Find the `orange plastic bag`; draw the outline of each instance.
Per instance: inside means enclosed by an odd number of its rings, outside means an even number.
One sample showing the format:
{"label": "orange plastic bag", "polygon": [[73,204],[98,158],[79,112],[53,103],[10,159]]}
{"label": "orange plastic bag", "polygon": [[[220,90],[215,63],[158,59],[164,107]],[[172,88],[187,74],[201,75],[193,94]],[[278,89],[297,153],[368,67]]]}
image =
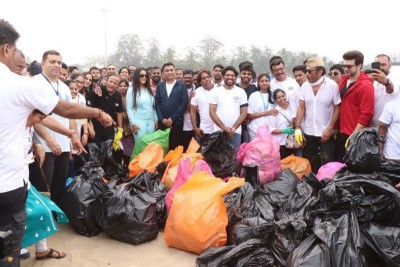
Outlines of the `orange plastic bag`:
{"label": "orange plastic bag", "polygon": [[293,156],[295,155],[291,155],[281,160],[281,168],[284,169],[288,168],[293,172],[296,174],[299,179],[302,179],[303,175],[308,175],[311,171],[311,165],[309,161],[305,158],[299,157]]}
{"label": "orange plastic bag", "polygon": [[137,156],[131,161],[128,167],[130,171],[130,177],[132,177],[140,173],[144,170],[146,170],[152,173],[154,173],[156,166],[162,161],[164,152],[163,149],[158,143],[152,142]]}
{"label": "orange plastic bag", "polygon": [[190,142],[186,151],[186,154],[190,154],[195,153],[199,150],[200,146],[200,144],[195,140],[196,139],[192,137],[191,141]]}
{"label": "orange plastic bag", "polygon": [[223,201],[222,196],[228,193],[238,187],[242,186],[245,182],[243,178],[231,178],[226,183],[219,178],[215,178],[207,174],[207,172],[201,171],[191,176],[188,181],[175,192],[173,199],[173,203],[165,226],[164,237],[165,241],[168,246],[199,254],[208,247],[217,247],[224,246],[227,241],[226,227],[228,223],[226,208]]}
{"label": "orange plastic bag", "polygon": [[169,161],[161,181],[165,186],[166,180],[167,178],[172,180],[171,176],[174,179],[177,173],[177,169],[179,161],[183,156],[183,146],[179,146],[174,149],[175,150],[170,150],[165,157],[164,157],[162,161],[165,162],[165,161]]}
{"label": "orange plastic bag", "polygon": [[191,154],[183,154],[183,156],[175,165],[168,169],[169,170],[164,173],[166,174],[165,177],[164,184],[169,191],[172,188],[178,172],[179,163],[184,159],[186,158],[190,158],[190,161],[191,169],[195,169],[194,168],[196,164],[199,160],[203,159],[202,155],[199,153],[195,153]]}

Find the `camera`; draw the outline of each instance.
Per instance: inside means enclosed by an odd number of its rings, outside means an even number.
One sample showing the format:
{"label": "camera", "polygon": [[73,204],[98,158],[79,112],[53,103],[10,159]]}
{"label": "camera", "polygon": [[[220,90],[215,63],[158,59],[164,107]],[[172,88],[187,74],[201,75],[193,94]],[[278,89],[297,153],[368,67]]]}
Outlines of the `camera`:
{"label": "camera", "polygon": [[0,231],[0,260],[5,258],[6,256],[11,254],[12,252],[12,241],[11,243],[12,235],[12,231]]}

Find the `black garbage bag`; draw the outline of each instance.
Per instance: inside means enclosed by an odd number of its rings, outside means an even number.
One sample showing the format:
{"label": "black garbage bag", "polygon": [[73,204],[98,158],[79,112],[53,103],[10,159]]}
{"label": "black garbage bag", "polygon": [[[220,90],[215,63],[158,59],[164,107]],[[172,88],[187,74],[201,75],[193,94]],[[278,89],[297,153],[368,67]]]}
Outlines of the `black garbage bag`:
{"label": "black garbage bag", "polygon": [[314,235],[310,235],[297,247],[291,252],[286,262],[286,266],[291,267],[306,267],[315,266],[328,267],[332,266],[330,257],[331,259],[329,248],[324,244]]}
{"label": "black garbage bag", "polygon": [[254,191],[253,196],[254,202],[256,206],[257,210],[261,217],[267,221],[273,221],[275,217],[274,210],[274,209],[270,203],[268,202],[268,198],[269,194],[262,189],[257,187]]}
{"label": "black garbage bag", "polygon": [[294,191],[299,180],[297,176],[289,169],[285,169],[275,180],[264,185],[263,189],[266,193],[268,201],[276,211],[281,207],[283,203],[287,202],[291,193]]}
{"label": "black garbage bag", "polygon": [[196,267],[220,267],[224,266],[221,263],[225,254],[235,247],[234,245],[230,245],[232,246],[216,247],[210,247],[206,249],[197,257],[196,262]]}
{"label": "black garbage bag", "polygon": [[354,172],[365,173],[370,173],[379,171],[381,167],[381,156],[379,146],[377,142],[379,139],[376,129],[372,128],[364,128],[350,136],[349,143],[344,157],[344,161],[350,170]]}
{"label": "black garbage bag", "polygon": [[251,218],[247,218],[243,219],[228,230],[227,234],[228,236],[228,244],[237,245],[251,239],[258,238],[263,238],[268,240],[271,233],[275,231],[275,226],[272,222],[268,222],[260,217],[255,217]]}
{"label": "black garbage bag", "polygon": [[103,182],[104,170],[96,163],[86,162],[79,171],[78,174],[71,183],[64,194],[62,200],[63,205],[62,208],[66,214],[71,225],[78,234],[90,237],[97,235],[101,230],[94,218],[93,207],[94,202],[98,196],[110,188]]}
{"label": "black garbage bag", "polygon": [[161,177],[156,171],[153,175],[149,171],[144,171],[136,176],[132,179],[132,183],[140,185],[148,189],[153,194],[156,199],[157,215],[157,220],[159,228],[164,228],[167,218],[167,211],[165,203],[165,198],[167,194],[167,190],[165,186],[161,182],[162,175]]}
{"label": "black garbage bag", "polygon": [[131,182],[132,183],[122,184],[100,196],[97,202],[97,208],[96,219],[103,231],[107,233],[112,238],[124,242],[135,244],[140,244],[155,239],[158,234],[156,199],[152,193],[146,188]]}
{"label": "black garbage bag", "polygon": [[259,173],[258,166],[253,167],[243,166],[242,168],[243,172],[242,175],[245,179],[245,181],[251,184],[254,188],[260,187]]}
{"label": "black garbage bag", "polygon": [[205,250],[196,260],[196,267],[230,267],[255,266],[274,266],[274,259],[270,251],[267,247],[267,240],[263,239],[251,239],[237,246],[229,246],[218,248],[212,247]]}
{"label": "black garbage bag", "polygon": [[272,252],[277,263],[284,266],[289,255],[291,251],[295,249],[304,239],[308,234],[308,226],[305,221],[300,218],[290,216],[286,218],[279,221],[275,222],[275,233],[272,234],[272,238],[269,240]]}
{"label": "black garbage bag", "polygon": [[400,175],[400,162],[385,160],[383,160],[381,164],[381,168],[380,172],[386,172],[394,174]]}
{"label": "black garbage bag", "polygon": [[[369,248],[375,253],[377,257],[372,257],[368,263],[375,260],[375,266],[385,266],[389,267],[400,266],[400,228],[396,227],[384,226],[374,223],[370,223],[364,226],[360,226],[362,239]],[[380,261],[377,260],[378,257]]]}
{"label": "black garbage bag", "polygon": [[[396,176],[384,173],[364,174],[357,174],[353,173],[343,176],[335,176],[332,181],[324,188],[319,191],[318,200],[311,209],[317,212],[323,213],[327,210],[340,212],[344,213],[353,210],[355,213],[359,222],[367,222],[372,221],[383,225],[400,227],[400,192],[390,184],[382,180],[396,180]],[[392,184],[396,183],[393,181]]]}
{"label": "black garbage bag", "polygon": [[285,218],[291,215],[304,218],[308,224],[313,224],[313,219],[311,215],[313,210],[311,209],[311,205],[317,201],[318,201],[318,191],[325,186],[321,183],[320,183],[314,174],[311,173],[302,177],[304,178],[298,182],[294,191],[290,196],[287,202],[283,203],[281,208],[276,214],[276,218],[280,220]]}
{"label": "black garbage bag", "polygon": [[241,221],[243,218],[247,218],[256,217],[260,216],[259,210],[257,209],[256,204],[253,198],[254,193],[254,189],[247,181],[244,185],[238,188],[223,196],[224,203],[226,207],[227,211],[228,223],[228,227],[233,226],[237,222]]}
{"label": "black garbage bag", "polygon": [[213,174],[217,177],[223,178],[228,177],[237,176],[239,173],[241,165],[239,161],[236,160],[236,155],[235,150],[229,142],[230,137],[228,133],[224,131],[218,131],[211,134],[204,140],[201,148],[201,152],[205,160],[210,167]]}
{"label": "black garbage bag", "polygon": [[324,215],[324,217],[317,217],[314,224],[314,233],[329,249],[332,261],[332,266],[367,266],[365,259],[361,252],[362,248],[362,241],[359,227],[357,219],[354,213],[345,213],[331,212],[327,211]]}

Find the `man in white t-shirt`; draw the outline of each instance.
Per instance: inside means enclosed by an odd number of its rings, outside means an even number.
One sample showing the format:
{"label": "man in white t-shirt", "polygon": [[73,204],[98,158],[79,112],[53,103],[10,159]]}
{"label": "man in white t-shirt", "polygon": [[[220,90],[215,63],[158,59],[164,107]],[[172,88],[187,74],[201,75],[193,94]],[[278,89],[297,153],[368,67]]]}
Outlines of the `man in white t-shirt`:
{"label": "man in white t-shirt", "polygon": [[379,125],[379,119],[381,115],[385,105],[397,97],[399,90],[397,81],[392,80],[390,73],[391,65],[391,61],[389,56],[385,54],[380,54],[375,57],[374,62],[380,62],[380,69],[371,69],[372,72],[368,75],[374,79],[374,115],[371,121],[371,127],[377,128]]}
{"label": "man in white t-shirt", "polygon": [[379,123],[378,134],[382,137],[379,143],[381,150],[382,155],[388,160],[393,160],[400,161],[400,98],[398,97],[386,104],[381,115],[379,119]]}
{"label": "man in white t-shirt", "polygon": [[112,121],[111,117],[101,111],[69,103],[60,99],[47,87],[41,87],[40,84],[28,77],[20,76],[10,71],[14,64],[14,60],[16,49],[16,42],[20,35],[9,22],[0,19],[0,97],[1,101],[0,110],[2,117],[0,123],[0,231],[12,231],[13,233],[10,240],[12,245],[12,252],[8,255],[10,262],[1,262],[0,266],[19,266],[19,253],[25,225],[25,217],[26,185],[24,181],[25,172],[24,166],[25,162],[24,147],[26,143],[26,124],[29,115],[35,108],[47,115],[53,112],[60,115],[72,118],[97,118],[102,121],[104,125],[111,125]]}
{"label": "man in white t-shirt", "polygon": [[214,131],[222,130],[227,132],[231,138],[230,142],[237,152],[241,142],[241,126],[247,116],[247,108],[248,104],[247,100],[247,96],[243,89],[236,86],[235,85],[238,73],[236,69],[232,66],[226,66],[222,72],[224,81],[224,85],[212,91],[210,98],[210,116],[214,123]]}
{"label": "man in white t-shirt", "polygon": [[[201,86],[195,90],[195,94],[191,99],[191,105],[190,112],[191,120],[195,135],[196,141],[200,144],[202,144],[203,140],[209,135],[214,132],[214,123],[210,116],[209,110],[209,106],[210,96],[216,85],[212,83],[212,80],[210,71],[206,69],[201,69],[198,73],[197,81]],[[199,112],[200,122],[199,128],[198,126],[197,115]]]}
{"label": "man in white t-shirt", "polygon": [[[339,111],[340,97],[338,85],[333,81],[325,76],[326,72],[323,60],[317,57],[308,58],[306,65],[307,69],[307,81],[302,85],[299,96],[299,106],[297,112],[295,127],[296,129],[296,140],[301,145],[303,138],[300,127],[302,126],[306,143],[304,149],[304,156],[311,162],[313,172],[317,173],[321,164],[321,160],[313,158],[318,154],[318,150],[321,151],[322,165],[334,160],[334,142],[332,136],[333,129],[339,117]],[[304,123],[302,123],[304,117]]]}

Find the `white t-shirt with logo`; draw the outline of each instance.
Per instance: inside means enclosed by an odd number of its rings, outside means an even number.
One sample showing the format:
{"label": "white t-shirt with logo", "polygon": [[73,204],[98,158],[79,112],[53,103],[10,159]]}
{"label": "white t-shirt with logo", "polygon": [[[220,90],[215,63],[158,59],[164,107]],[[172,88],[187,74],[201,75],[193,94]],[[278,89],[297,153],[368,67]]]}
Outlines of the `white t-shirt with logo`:
{"label": "white t-shirt with logo", "polygon": [[[210,98],[210,104],[214,104],[217,105],[216,109],[216,113],[219,118],[224,125],[231,128],[238,119],[240,115],[240,110],[242,106],[247,106],[247,96],[244,90],[236,86],[232,87],[234,88],[228,90],[223,87],[218,87],[212,91]],[[218,131],[222,129],[218,125],[214,123],[214,131]],[[236,129],[235,133],[241,134],[241,125]]]}

